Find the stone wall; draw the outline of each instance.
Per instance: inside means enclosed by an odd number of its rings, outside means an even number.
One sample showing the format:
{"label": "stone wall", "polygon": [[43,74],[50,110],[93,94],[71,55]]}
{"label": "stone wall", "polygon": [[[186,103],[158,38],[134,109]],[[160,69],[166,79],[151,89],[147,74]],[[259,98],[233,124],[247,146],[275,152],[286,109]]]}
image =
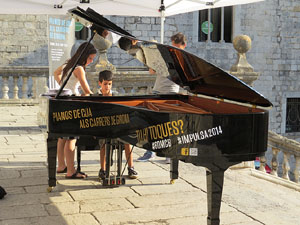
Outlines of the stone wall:
{"label": "stone wall", "polygon": [[9,65],[20,66],[32,65],[41,66],[48,65],[48,56],[47,25],[47,15],[0,15],[0,26],[1,30],[0,35],[0,66],[11,66]]}
{"label": "stone wall", "polygon": [[[262,2],[234,7],[233,37],[242,34],[250,36],[252,40],[252,47],[247,53],[248,62],[252,65],[255,71],[261,73],[259,79],[253,83],[254,88],[268,98],[274,106],[270,113],[270,129],[279,134],[283,134],[295,139],[300,138],[300,133],[291,133],[285,134],[286,102],[287,97],[300,98],[300,78],[299,74],[300,66],[300,2],[287,0],[278,1],[266,0]],[[4,32],[0,34],[0,65],[6,65],[10,64],[17,65],[24,65],[28,64],[47,65],[46,16],[17,16],[11,15],[7,16],[0,15],[0,26]],[[170,44],[169,38],[175,33],[180,31],[186,34],[188,38],[188,44],[186,50],[228,71],[236,60],[236,52],[231,43],[198,42],[198,12],[194,12],[165,18],[165,44]],[[156,40],[160,43],[160,18],[140,17],[125,17],[109,16],[108,18],[141,40]],[[112,47],[108,52],[108,60],[118,66],[136,66],[141,64],[116,47]]]}
{"label": "stone wall", "polygon": [[[270,121],[270,128],[277,133],[281,134],[285,134],[286,106],[286,98],[291,97],[300,98],[300,92],[299,88],[300,80],[299,74],[300,66],[300,1],[277,1],[267,0],[260,4],[259,11],[254,5],[244,8],[242,12],[247,19],[241,21],[241,31],[252,38],[254,47],[248,54],[248,60],[254,67],[257,71],[261,72],[261,77],[255,82],[254,87],[267,97],[273,103],[274,107],[271,112]],[[300,133],[289,133],[285,135],[299,140]],[[252,15],[248,19],[246,15]]]}

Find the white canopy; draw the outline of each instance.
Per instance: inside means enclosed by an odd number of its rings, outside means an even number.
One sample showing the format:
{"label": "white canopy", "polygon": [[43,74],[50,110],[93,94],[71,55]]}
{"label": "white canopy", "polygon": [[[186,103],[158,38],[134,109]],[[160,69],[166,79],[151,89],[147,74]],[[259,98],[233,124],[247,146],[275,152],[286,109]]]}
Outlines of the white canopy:
{"label": "white canopy", "polygon": [[262,1],[264,0],[89,0],[89,3],[80,3],[88,0],[1,0],[0,14],[66,14],[68,9],[78,6],[85,9],[89,7],[103,15],[139,16],[161,17],[162,15],[159,9],[160,9],[163,1],[165,8],[163,16],[170,16],[183,13],[211,8],[221,7],[244,4]]}
{"label": "white canopy", "polygon": [[163,43],[164,33],[164,23],[165,17],[174,15],[184,13],[206,9],[244,4],[253,3],[265,0],[1,0],[0,14],[66,14],[69,9],[74,8],[78,6],[84,9],[89,7],[91,8],[100,14],[105,15],[132,16],[138,16],[161,17],[161,43]]}

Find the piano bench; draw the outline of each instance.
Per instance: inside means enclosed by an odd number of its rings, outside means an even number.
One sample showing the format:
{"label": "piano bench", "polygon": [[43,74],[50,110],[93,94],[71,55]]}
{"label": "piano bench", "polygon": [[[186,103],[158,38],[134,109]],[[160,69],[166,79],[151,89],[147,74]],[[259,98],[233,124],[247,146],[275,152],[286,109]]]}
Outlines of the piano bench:
{"label": "piano bench", "polygon": [[[81,151],[100,151],[102,145],[105,144],[108,139],[107,140],[103,139],[98,139],[94,137],[81,137],[77,140],[76,144],[77,148],[77,171],[80,172],[81,170]],[[110,165],[114,164],[113,163],[113,159],[111,159],[111,161]],[[116,142],[118,143],[113,143],[119,145],[120,143],[121,142]],[[124,149],[124,147],[122,144],[122,149]],[[99,153],[99,157],[100,159],[100,155]],[[99,162],[99,166],[100,168],[100,164]],[[111,141],[108,142],[111,143]]]}

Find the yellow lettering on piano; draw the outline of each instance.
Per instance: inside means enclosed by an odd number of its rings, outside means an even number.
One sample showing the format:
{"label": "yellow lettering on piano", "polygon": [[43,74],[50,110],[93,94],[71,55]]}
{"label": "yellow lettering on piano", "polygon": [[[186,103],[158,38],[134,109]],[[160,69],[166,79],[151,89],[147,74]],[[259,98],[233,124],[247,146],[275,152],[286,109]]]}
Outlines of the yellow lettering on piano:
{"label": "yellow lettering on piano", "polygon": [[136,130],[137,138],[138,142],[148,142],[148,129],[147,128],[140,130]]}
{"label": "yellow lettering on piano", "polygon": [[90,127],[108,126],[110,126],[111,122],[110,124],[110,117],[106,116],[102,117],[91,118],[89,119],[90,125]]}
{"label": "yellow lettering on piano", "polygon": [[127,114],[119,114],[121,115],[116,115],[116,125],[125,124],[131,123],[130,122],[129,115]]}
{"label": "yellow lettering on piano", "polygon": [[148,127],[151,139],[154,140],[152,139],[157,139],[157,136],[155,130],[155,126],[151,126],[149,127]]}
{"label": "yellow lettering on piano", "polygon": [[[148,138],[151,140],[164,139],[171,136],[175,135],[179,135],[180,133],[184,133],[183,128],[183,120],[179,120],[177,121],[166,122],[164,123],[155,125],[147,127],[141,130],[137,130],[136,132],[138,136],[138,139],[143,140],[147,140],[148,142]],[[143,136],[147,135],[147,138]],[[148,130],[147,131],[147,132],[144,131]],[[143,135],[142,133],[143,131]],[[148,136],[149,134],[149,138]]]}
{"label": "yellow lettering on piano", "polygon": [[81,118],[86,117],[91,117],[93,118],[85,119],[80,120],[80,128],[99,127],[108,126],[112,126],[126,124],[130,123],[129,114],[123,114],[108,116],[97,117],[92,117],[92,113],[91,112],[90,108],[85,108],[87,109],[81,109],[80,111],[76,110],[73,110],[74,117],[79,118],[78,116],[79,114]]}
{"label": "yellow lettering on piano", "polygon": [[73,110],[74,119],[81,118],[80,110],[78,108],[77,110]]}
{"label": "yellow lettering on piano", "polygon": [[111,117],[111,123],[112,127],[114,125],[116,125],[116,116],[114,115],[112,116]]}
{"label": "yellow lettering on piano", "polygon": [[80,129],[86,128],[85,127],[85,125],[84,120],[80,120]]}
{"label": "yellow lettering on piano", "polygon": [[85,124],[86,128],[90,128],[89,127],[88,119],[83,120],[85,121]]}
{"label": "yellow lettering on piano", "polygon": [[159,125],[156,126],[156,130],[158,138],[163,139],[163,126],[159,124]]}
{"label": "yellow lettering on piano", "polygon": [[70,109],[69,111],[57,112],[53,112],[52,117],[53,115],[53,121],[55,122],[67,120],[73,119],[72,112]]}
{"label": "yellow lettering on piano", "polygon": [[171,122],[172,126],[174,135],[178,135],[179,133],[179,129],[177,127],[177,121],[173,121]]}
{"label": "yellow lettering on piano", "polygon": [[92,116],[91,108],[85,108],[81,109],[81,117],[85,118],[89,117],[93,117]]}
{"label": "yellow lettering on piano", "polygon": [[171,123],[172,122],[169,122],[165,123],[165,125],[167,128],[169,135],[169,136],[173,136],[172,129],[172,127],[170,127]]}

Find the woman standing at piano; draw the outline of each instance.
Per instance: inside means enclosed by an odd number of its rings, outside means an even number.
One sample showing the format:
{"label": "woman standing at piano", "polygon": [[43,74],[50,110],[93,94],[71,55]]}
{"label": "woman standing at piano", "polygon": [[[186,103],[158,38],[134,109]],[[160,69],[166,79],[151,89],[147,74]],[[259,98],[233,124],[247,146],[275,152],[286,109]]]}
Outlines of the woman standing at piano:
{"label": "woman standing at piano", "polygon": [[[82,54],[69,80],[64,88],[71,90],[73,95],[81,95],[85,96],[88,95],[93,94],[91,90],[87,81],[86,74],[85,70],[88,65],[93,62],[93,61],[96,56],[97,51],[91,43],[86,42],[81,44],[75,54],[64,64],[57,68],[54,73],[55,80],[61,85],[62,85],[67,76],[79,57],[84,48],[86,49]],[[66,178],[73,179],[82,179],[87,177],[87,175],[80,172],[76,172],[74,164],[74,158],[76,139],[75,137],[63,137],[58,139],[57,148],[57,152],[58,164],[57,173],[66,173]],[[80,93],[79,87],[82,91]]]}

